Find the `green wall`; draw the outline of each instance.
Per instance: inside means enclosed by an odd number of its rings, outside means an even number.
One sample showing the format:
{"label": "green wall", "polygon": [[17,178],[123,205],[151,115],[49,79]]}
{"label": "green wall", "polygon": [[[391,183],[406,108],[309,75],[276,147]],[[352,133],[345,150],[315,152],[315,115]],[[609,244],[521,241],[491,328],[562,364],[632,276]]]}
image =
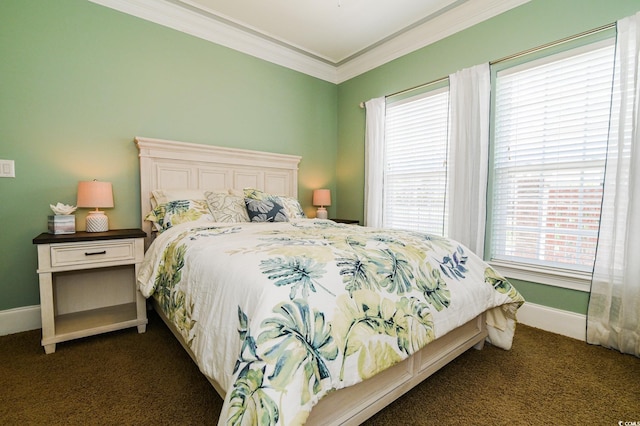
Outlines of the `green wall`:
{"label": "green wall", "polygon": [[[0,158],[15,160],[16,178],[0,178],[0,310],[39,304],[36,249],[31,240],[46,229],[49,204],[60,202],[75,205],[77,181],[95,178],[113,182],[115,207],[107,210],[111,228],[140,227],[138,157],[133,137],[141,136],[300,155],[299,196],[304,208],[311,214],[311,190],[320,186],[335,189],[337,117],[337,86],[170,29],[82,0],[1,0],[0,8]],[[78,211],[76,220],[79,228],[84,228],[86,209]]]}
{"label": "green wall", "polygon": [[[0,178],[0,311],[39,304],[36,251],[31,239],[45,230],[50,203],[75,203],[77,181],[96,178],[113,182],[116,207],[107,211],[112,228],[140,227],[137,151],[132,138],[142,136],[301,155],[299,194],[306,211],[312,214],[311,190],[321,186],[333,189],[335,199],[329,215],[363,220],[364,156],[364,111],[358,107],[359,102],[424,83],[485,61],[490,61],[610,23],[640,10],[639,0],[536,0],[382,66],[337,86],[84,0],[0,0],[0,158],[16,161],[16,178]],[[588,294],[538,284],[514,281],[529,302],[585,314]],[[83,228],[86,209],[77,213],[77,225]]]}
{"label": "green wall", "polygon": [[[338,191],[337,196],[338,212],[340,216],[363,220],[364,184],[364,145],[365,113],[359,106],[360,102],[412,87],[444,77],[458,70],[482,63],[492,61],[614,22],[623,17],[631,15],[640,10],[640,0],[533,0],[528,3],[377,68],[343,83],[338,86],[338,157],[336,174]],[[584,314],[588,303],[588,293],[519,281],[513,281],[529,302]]]}

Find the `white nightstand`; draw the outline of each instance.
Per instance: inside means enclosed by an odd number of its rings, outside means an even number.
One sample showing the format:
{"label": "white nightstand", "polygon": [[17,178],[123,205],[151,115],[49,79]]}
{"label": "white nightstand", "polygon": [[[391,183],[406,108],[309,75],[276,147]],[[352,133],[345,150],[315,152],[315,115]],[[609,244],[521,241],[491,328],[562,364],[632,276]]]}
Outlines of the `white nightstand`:
{"label": "white nightstand", "polygon": [[136,278],[138,268],[144,257],[144,239],[146,235],[141,229],[126,229],[95,233],[79,232],[72,234],[41,234],[32,241],[37,246],[42,325],[42,344],[47,354],[55,352],[56,343],[116,330],[137,326],[139,334],[145,332],[147,320],[145,299],[137,289]]}

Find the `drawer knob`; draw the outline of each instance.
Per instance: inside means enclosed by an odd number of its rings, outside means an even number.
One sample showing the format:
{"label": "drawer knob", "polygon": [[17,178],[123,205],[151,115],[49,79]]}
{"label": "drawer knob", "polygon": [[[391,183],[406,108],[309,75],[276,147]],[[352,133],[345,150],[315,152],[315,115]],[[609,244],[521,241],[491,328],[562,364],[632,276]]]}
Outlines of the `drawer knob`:
{"label": "drawer knob", "polygon": [[90,256],[97,255],[106,254],[106,250],[102,250],[104,251],[94,252],[85,252],[85,256]]}

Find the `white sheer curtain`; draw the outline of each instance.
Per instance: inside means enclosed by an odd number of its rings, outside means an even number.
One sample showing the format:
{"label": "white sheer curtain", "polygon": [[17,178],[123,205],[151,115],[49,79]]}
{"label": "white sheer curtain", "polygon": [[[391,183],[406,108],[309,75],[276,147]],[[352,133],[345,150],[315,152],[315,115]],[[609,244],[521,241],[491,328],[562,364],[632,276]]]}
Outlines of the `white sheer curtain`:
{"label": "white sheer curtain", "polygon": [[640,83],[639,79],[640,33],[640,12],[634,16],[618,20],[614,85],[605,177],[600,231],[587,318],[587,341],[628,353],[640,356],[640,132]]}
{"label": "white sheer curtain", "polygon": [[385,97],[379,97],[365,102],[366,113],[365,148],[365,186],[364,201],[365,205],[364,218],[364,226],[381,227],[383,223],[383,201],[384,169],[384,146],[386,102]]}
{"label": "white sheer curtain", "polygon": [[449,155],[449,227],[448,236],[462,243],[479,256],[483,257],[486,211],[486,199],[488,164],[490,92],[491,88],[489,63],[479,65],[459,71],[449,76],[450,88],[451,131]]}

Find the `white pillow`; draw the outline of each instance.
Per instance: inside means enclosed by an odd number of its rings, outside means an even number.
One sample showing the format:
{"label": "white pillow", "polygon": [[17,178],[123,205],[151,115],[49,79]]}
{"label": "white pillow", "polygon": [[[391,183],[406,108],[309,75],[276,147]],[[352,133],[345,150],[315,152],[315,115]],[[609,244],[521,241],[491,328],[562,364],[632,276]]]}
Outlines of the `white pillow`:
{"label": "white pillow", "polygon": [[279,196],[279,198],[282,203],[285,212],[290,219],[307,218],[298,200],[294,198],[289,197]]}
{"label": "white pillow", "polygon": [[232,223],[241,222],[248,222],[250,221],[245,204],[244,197],[208,191],[205,193],[208,206],[212,216],[215,222],[228,222]]}

